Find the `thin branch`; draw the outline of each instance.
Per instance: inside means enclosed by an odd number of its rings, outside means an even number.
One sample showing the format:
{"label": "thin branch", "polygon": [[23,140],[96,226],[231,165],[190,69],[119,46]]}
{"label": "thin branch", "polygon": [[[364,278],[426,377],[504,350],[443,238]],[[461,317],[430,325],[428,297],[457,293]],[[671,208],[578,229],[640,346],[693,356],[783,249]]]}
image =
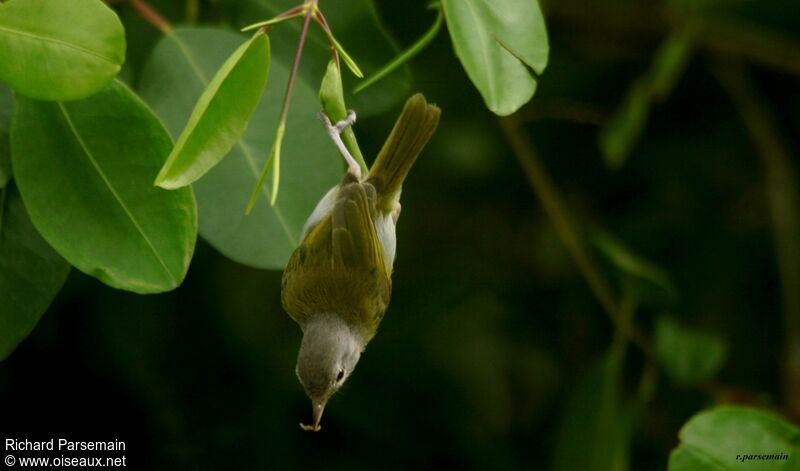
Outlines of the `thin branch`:
{"label": "thin branch", "polygon": [[304,5],[308,5],[305,15],[292,66],[290,72],[284,96],[275,137],[269,157],[263,168],[246,208],[245,213],[249,215],[258,199],[271,166],[272,168],[273,179],[270,197],[270,203],[274,205],[277,198],[280,173],[280,153],[289,111],[293,89],[298,75],[300,63],[310,23],[318,0],[307,0]]}
{"label": "thin branch", "polygon": [[524,172],[532,189],[537,196],[565,246],[592,291],[618,332],[640,348],[649,359],[654,359],[654,352],[648,338],[638,329],[624,319],[624,307],[617,300],[617,296],[588,249],[556,187],[536,152],[532,141],[514,116],[500,119],[502,128],[517,160]]}
{"label": "thin branch", "polygon": [[139,15],[143,19],[165,35],[171,33],[173,27],[166,19],[144,0],[130,0],[130,4]]}
{"label": "thin branch", "polygon": [[739,61],[720,57],[716,65],[715,72],[737,108],[749,133],[753,145],[761,160],[768,203],[771,216],[774,241],[779,274],[785,327],[783,368],[784,390],[789,414],[796,419],[800,419],[800,188],[797,173],[792,161],[792,153],[789,146],[781,136],[777,122],[766,101],[761,97],[757,86],[751,79],[745,66]]}

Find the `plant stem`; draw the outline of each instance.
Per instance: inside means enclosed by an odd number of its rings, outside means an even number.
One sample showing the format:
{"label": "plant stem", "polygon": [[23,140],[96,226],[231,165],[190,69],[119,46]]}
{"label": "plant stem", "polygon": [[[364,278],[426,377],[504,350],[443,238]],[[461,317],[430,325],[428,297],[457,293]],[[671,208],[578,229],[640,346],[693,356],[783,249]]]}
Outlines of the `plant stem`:
{"label": "plant stem", "polygon": [[130,4],[139,15],[146,21],[158,30],[165,35],[171,33],[172,29],[172,25],[151,6],[144,0],[130,0]]}
{"label": "plant stem", "polygon": [[270,197],[270,204],[274,205],[277,199],[280,174],[280,150],[290,107],[292,93],[298,74],[300,62],[310,23],[318,0],[306,0],[307,7],[295,54],[281,108],[276,135],[269,158],[264,167],[245,211],[248,215],[257,201],[271,166],[273,170],[273,182]]}
{"label": "plant stem", "polygon": [[730,96],[743,120],[753,145],[761,160],[768,203],[772,221],[772,229],[781,288],[782,306],[785,325],[784,329],[783,366],[784,391],[789,414],[796,419],[800,419],[800,186],[789,146],[781,136],[776,119],[750,77],[745,66],[739,61],[722,58],[716,65],[717,76]]}
{"label": "plant stem", "polygon": [[257,28],[266,31],[273,26],[288,20],[303,16],[306,12],[307,6],[306,4],[302,4],[281,13],[268,20],[255,23],[242,28],[241,31],[249,31]]}
{"label": "plant stem", "polygon": [[443,19],[443,14],[441,6],[437,8],[437,16],[434,23],[428,31],[410,47],[357,86],[354,88],[353,93],[357,93],[361,91],[388,75],[402,65],[409,61],[426,47],[436,36],[440,30]]}
{"label": "plant stem", "polygon": [[580,236],[556,187],[534,149],[533,144],[515,116],[500,119],[501,126],[519,164],[522,168],[532,189],[537,196],[561,239],[593,293],[619,333],[636,345],[650,358],[654,357],[653,350],[647,337],[630,323],[625,321],[623,310],[603,272],[599,268],[583,240]]}

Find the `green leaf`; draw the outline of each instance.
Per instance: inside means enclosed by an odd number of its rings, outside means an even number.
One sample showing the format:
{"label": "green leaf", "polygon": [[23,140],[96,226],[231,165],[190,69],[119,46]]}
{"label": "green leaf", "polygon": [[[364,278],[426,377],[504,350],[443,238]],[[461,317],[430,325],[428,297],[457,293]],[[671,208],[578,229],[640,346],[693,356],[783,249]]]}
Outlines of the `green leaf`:
{"label": "green leaf", "polygon": [[668,471],[737,471],[742,470],[787,471],[800,469],[800,430],[780,417],[772,413],[742,406],[720,406],[697,414],[686,423],[679,433],[680,445],[670,453]]}
{"label": "green leaf", "polygon": [[653,60],[650,73],[651,88],[654,99],[663,100],[671,93],[678,81],[683,75],[692,57],[697,31],[697,25],[690,24],[671,33],[660,46]]}
{"label": "green leaf", "polygon": [[178,286],[185,276],[194,248],[197,229],[196,208],[191,188],[169,191],[153,187],[151,183],[172,145],[169,135],[157,118],[127,87],[115,81],[102,91],[84,100],[64,103],[18,98],[11,134],[12,161],[16,182],[34,225],[55,250],[77,268],[113,287],[143,293],[168,291]]}
{"label": "green leaf", "polygon": [[330,30],[324,30],[329,40],[333,45],[335,49],[338,53],[339,57],[353,74],[354,75],[359,78],[363,78],[364,77],[363,73],[352,57],[348,53],[335,37]]}
{"label": "green leaf", "polygon": [[[341,160],[318,119],[319,103],[314,89],[301,76],[296,84],[283,147],[281,197],[274,207],[267,204],[257,204],[250,216],[244,216],[243,212],[271,146],[272,132],[276,128],[283,94],[283,86],[288,78],[288,68],[282,60],[273,56],[270,73],[272,86],[267,88],[245,134],[221,163],[193,185],[197,199],[200,218],[200,234],[224,255],[238,262],[259,268],[282,269],[298,242],[303,225],[319,199],[336,183],[342,174]],[[210,29],[179,29],[157,45],[143,72],[140,93],[151,104],[174,136],[180,132],[196,101],[217,69],[241,42],[242,36],[232,32]],[[270,185],[262,188],[262,198],[269,200]]]}
{"label": "green leaf", "polygon": [[690,24],[685,27],[673,31],[660,46],[648,71],[634,82],[627,95],[598,137],[598,142],[608,167],[615,170],[623,166],[634,147],[638,142],[646,126],[652,103],[666,99],[686,69],[694,49],[694,41],[697,30],[696,25]]}
{"label": "green leaf", "polygon": [[[346,118],[347,114],[346,106],[344,100],[340,69],[332,59],[329,65],[320,87],[319,98],[322,104],[323,110],[332,122],[335,123]],[[353,156],[359,163],[364,174],[368,173],[368,167],[359,148],[352,125],[342,132],[342,140],[347,148]]]}
{"label": "green leaf", "polygon": [[[624,349],[612,348],[599,365],[592,369],[576,387],[569,401],[560,427],[553,465],[555,471],[587,470],[600,471],[623,471],[628,469],[630,442],[637,411],[632,405],[622,403],[620,387]],[[575,449],[578,444],[581,448],[580,453],[576,453]]]}
{"label": "green leaf", "polygon": [[623,272],[634,277],[651,282],[660,287],[671,294],[676,291],[674,285],[665,271],[653,263],[633,252],[620,241],[608,233],[602,232],[597,232],[591,239],[593,243],[608,259],[617,268]]}
{"label": "green leaf", "polygon": [[667,374],[677,383],[683,385],[696,385],[709,380],[717,373],[724,363],[727,353],[727,344],[717,335],[696,330],[682,325],[669,316],[662,316],[656,319],[654,337],[656,356]]}
{"label": "green leaf", "polygon": [[0,188],[4,188],[12,177],[12,173],[10,161],[10,149],[9,132],[11,116],[14,105],[14,99],[12,91],[0,82]]}
{"label": "green leaf", "polygon": [[622,167],[630,154],[633,147],[638,141],[646,126],[650,111],[650,93],[649,84],[646,80],[640,79],[634,83],[619,108],[614,112],[606,126],[602,129],[598,137],[598,144],[602,152],[607,166],[611,169],[615,170]]}
{"label": "green leaf", "polygon": [[442,0],[446,20],[455,51],[473,84],[477,87],[489,109],[500,116],[511,114],[530,100],[536,89],[536,79],[532,72],[542,74],[548,62],[549,47],[544,20],[537,1],[533,0]]}
{"label": "green leaf", "polygon": [[22,340],[28,336],[66,280],[70,268],[69,264],[50,248],[31,224],[14,183],[0,190],[0,307],[0,360],[6,358]]}
{"label": "green leaf", "polygon": [[270,60],[269,38],[263,33],[259,33],[240,46],[223,64],[208,84],[197,102],[185,127],[156,180],[156,184],[164,188],[173,189],[191,184],[220,162],[228,154],[247,128],[249,121],[257,106],[266,85]]}
{"label": "green leaf", "polygon": [[116,14],[100,0],[74,0],[64,1],[42,0],[10,0],[0,5],[0,79],[5,81],[20,93],[29,97],[45,100],[73,100],[83,98],[99,91],[117,75],[125,59],[125,37],[123,27]]}

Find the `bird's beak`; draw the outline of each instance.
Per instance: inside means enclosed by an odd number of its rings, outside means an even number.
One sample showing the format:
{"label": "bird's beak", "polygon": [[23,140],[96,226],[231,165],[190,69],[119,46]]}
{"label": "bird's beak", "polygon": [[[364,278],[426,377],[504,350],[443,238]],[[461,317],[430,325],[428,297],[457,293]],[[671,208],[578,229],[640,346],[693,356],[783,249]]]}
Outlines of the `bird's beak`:
{"label": "bird's beak", "polygon": [[316,399],[312,399],[312,409],[313,425],[316,432],[320,429],[320,423],[326,402],[326,399],[318,399],[314,398]]}

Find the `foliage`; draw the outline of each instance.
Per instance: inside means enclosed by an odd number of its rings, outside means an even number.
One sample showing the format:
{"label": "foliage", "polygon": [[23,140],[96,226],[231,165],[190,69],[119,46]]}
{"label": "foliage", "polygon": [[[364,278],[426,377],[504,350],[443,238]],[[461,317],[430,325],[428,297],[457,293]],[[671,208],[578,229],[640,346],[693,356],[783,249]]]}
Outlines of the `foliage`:
{"label": "foliage", "polygon": [[30,333],[47,307],[65,282],[70,266],[44,241],[30,222],[15,185],[11,183],[0,191],[0,297],[4,300],[3,309],[4,315],[0,317],[0,328],[4,334],[0,338],[0,359],[8,356],[18,343]]}
{"label": "foliage", "polygon": [[269,64],[269,41],[265,34],[259,33],[238,48],[218,70],[198,100],[185,128],[179,137],[156,180],[156,185],[169,189],[187,186],[198,179],[225,157],[243,134],[264,90],[267,79]]}
{"label": "foliage", "polygon": [[55,250],[75,267],[111,286],[139,293],[163,292],[176,288],[186,275],[194,248],[197,231],[197,213],[193,194],[190,188],[169,192],[153,187],[151,183],[172,143],[169,135],[157,118],[126,86],[114,81],[106,89],[84,100],[69,102],[43,102],[18,96],[11,135],[12,162],[14,177],[34,226]]}
{"label": "foliage", "polygon": [[774,414],[747,407],[735,406],[722,406],[696,414],[680,431],[681,444],[672,452],[669,461],[669,471],[676,471],[706,469],[725,470],[744,469],[765,470],[795,470],[800,464],[800,430]]}
{"label": "foliage", "polygon": [[76,0],[68,3],[43,0],[10,0],[2,5],[0,12],[0,79],[8,83],[21,94],[34,98],[49,100],[72,100],[82,98],[97,92],[119,73],[125,54],[125,42],[123,26],[115,13],[98,0]]}
{"label": "foliage", "polygon": [[688,385],[696,385],[709,381],[719,370],[722,366],[726,357],[727,349],[725,342],[716,335],[688,328],[677,322],[669,316],[661,316],[656,321],[654,332],[654,340],[656,353],[664,368],[666,373],[679,384]]}
{"label": "foliage", "polygon": [[[800,61],[796,2],[687,2],[468,0],[377,2],[370,0],[131,0],[123,2],[8,0],[0,4],[0,358],[3,425],[28,430],[75,422],[101,430],[127,429],[148,462],[170,468],[299,467],[374,469],[391,442],[406,452],[396,467],[408,468],[625,470],[630,469],[795,469],[800,409],[800,306],[795,286],[800,267],[797,138],[790,132],[800,120],[796,87]],[[417,88],[443,108],[443,124],[404,189],[392,307],[347,391],[330,406],[324,438],[289,433],[307,406],[291,372],[297,330],[279,308],[280,274],[316,202],[340,179],[344,166],[316,116],[321,109],[336,122],[355,108],[360,122],[341,136],[364,170],[382,142],[398,105]],[[736,455],[785,453],[786,460],[742,462]],[[105,413],[74,413],[100,408],[98,402],[123,412],[117,424]],[[80,384],[55,395],[51,385]]]}
{"label": "foliage", "polygon": [[488,108],[499,115],[509,115],[531,99],[536,89],[536,79],[533,74],[542,74],[547,64],[549,48],[543,18],[537,2],[522,0],[491,1],[487,0],[441,0],[455,51],[470,78],[481,93]]}
{"label": "foliage", "polygon": [[[193,185],[198,203],[200,235],[226,256],[240,263],[259,268],[282,269],[298,241],[305,219],[321,196],[337,182],[342,168],[335,151],[316,117],[319,107],[314,88],[302,76],[297,82],[294,93],[295,111],[287,122],[285,147],[286,159],[283,172],[282,197],[273,205],[269,204],[269,187],[261,191],[262,204],[257,205],[249,216],[243,213],[250,193],[257,181],[259,169],[265,164],[271,136],[266,132],[277,125],[282,93],[277,85],[287,82],[289,68],[281,58],[273,56],[270,66],[270,85],[266,88],[243,136],[230,151],[227,157]],[[175,137],[179,135],[212,76],[244,39],[244,35],[212,29],[180,28],[158,43],[144,69],[138,90]]]}

